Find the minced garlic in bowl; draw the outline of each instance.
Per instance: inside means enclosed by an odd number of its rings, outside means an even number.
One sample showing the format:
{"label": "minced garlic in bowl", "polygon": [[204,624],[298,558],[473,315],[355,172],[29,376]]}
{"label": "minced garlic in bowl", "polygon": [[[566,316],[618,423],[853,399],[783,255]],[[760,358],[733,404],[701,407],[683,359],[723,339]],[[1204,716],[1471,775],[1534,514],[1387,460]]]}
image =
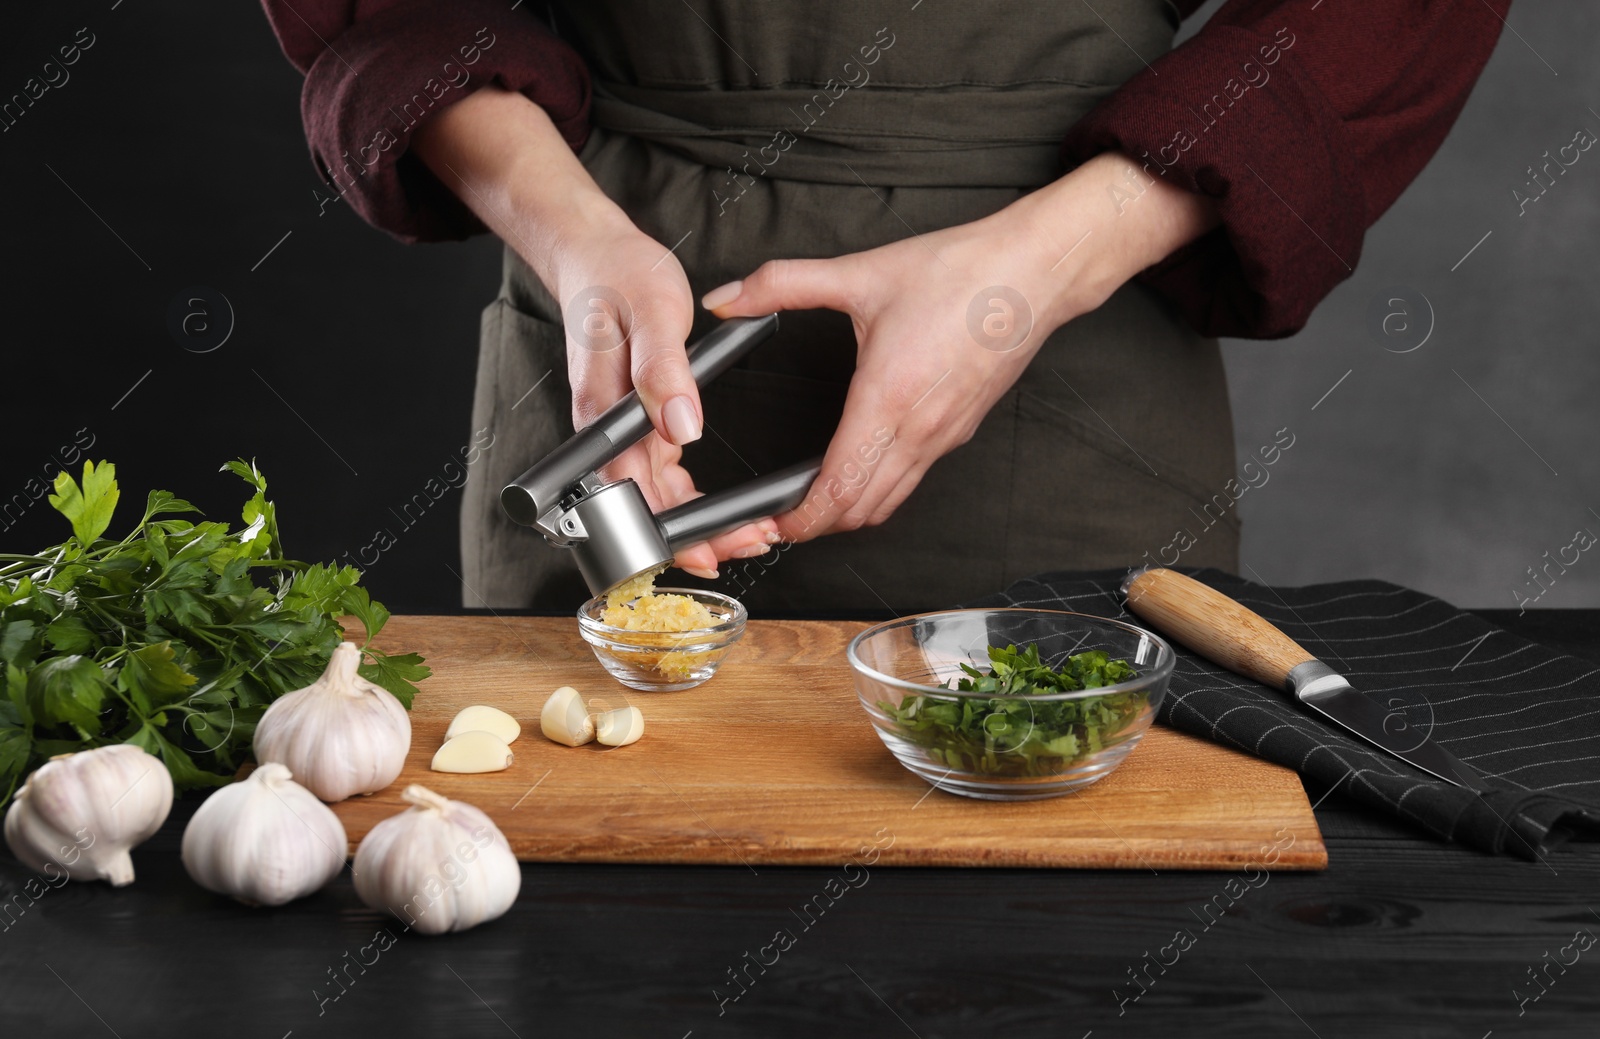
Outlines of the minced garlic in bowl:
{"label": "minced garlic in bowl", "polygon": [[742,635],[745,613],[738,601],[716,592],[680,589],[657,592],[653,584],[660,571],[642,574],[591,600],[579,613],[580,630],[608,671],[632,688],[659,690],[688,688],[709,679],[727,650]]}
{"label": "minced garlic in bowl", "polygon": [[607,593],[605,609],[601,616],[602,623],[632,631],[677,633],[712,627],[722,623],[723,619],[714,614],[705,604],[686,595],[671,593],[655,593],[654,581],[661,571],[653,571],[634,577]]}

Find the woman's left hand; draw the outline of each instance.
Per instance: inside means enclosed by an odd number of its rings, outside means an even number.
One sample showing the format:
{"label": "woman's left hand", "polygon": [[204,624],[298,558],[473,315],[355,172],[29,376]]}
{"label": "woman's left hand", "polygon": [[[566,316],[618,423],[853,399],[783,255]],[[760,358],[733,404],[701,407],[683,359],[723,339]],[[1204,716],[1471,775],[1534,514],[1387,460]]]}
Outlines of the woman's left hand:
{"label": "woman's left hand", "polygon": [[838,429],[804,505],[777,518],[781,536],[794,541],[881,523],[905,500],[934,461],[971,438],[986,414],[1023,372],[1047,336],[1064,323],[1097,307],[1127,279],[1217,223],[1209,200],[1143,174],[1127,157],[1108,152],[987,218],[833,259],[770,261],[743,280],[709,292],[701,302],[720,317],[754,316],[780,310],[827,308],[850,314],[858,344],[857,364]]}

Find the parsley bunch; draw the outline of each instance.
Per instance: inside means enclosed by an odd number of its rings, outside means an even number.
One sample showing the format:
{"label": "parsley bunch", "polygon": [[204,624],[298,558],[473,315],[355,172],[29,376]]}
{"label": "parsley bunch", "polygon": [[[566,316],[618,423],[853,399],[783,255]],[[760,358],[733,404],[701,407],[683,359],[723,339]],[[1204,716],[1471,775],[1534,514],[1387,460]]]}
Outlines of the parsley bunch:
{"label": "parsley bunch", "polygon": [[919,694],[905,697],[898,706],[886,701],[878,705],[899,723],[902,733],[928,750],[932,757],[955,769],[1004,776],[1046,776],[1058,774],[1100,750],[1147,708],[1147,693],[1135,691],[1051,701],[1031,700],[1038,695],[1101,688],[1134,678],[1137,672],[1123,660],[1110,660],[1105,652],[1096,650],[1070,655],[1058,670],[1041,663],[1036,643],[1019,650],[1015,645],[988,648],[991,669],[986,673],[966,663],[961,666],[966,675],[954,684],[956,691],[992,694],[990,699]]}
{"label": "parsley bunch", "polygon": [[243,509],[244,528],[171,517],[199,510],[164,490],[151,491],[142,517],[121,541],[104,538],[120,496],[113,464],[85,462],[81,485],[63,470],[48,501],[71,522],[74,536],[35,555],[0,555],[0,790],[3,809],[24,776],[52,756],[115,743],[133,743],[164,760],[178,790],[226,784],[249,752],[256,723],[275,697],[312,684],[344,637],[336,618],[353,614],[368,632],[361,675],[391,691],[409,708],[416,682],[431,674],[417,654],[387,655],[369,647],[390,614],[360,586],[358,569],[292,561],[283,557],[274,504],[265,498],[266,482],[253,463],[234,461],[225,465],[255,490]]}

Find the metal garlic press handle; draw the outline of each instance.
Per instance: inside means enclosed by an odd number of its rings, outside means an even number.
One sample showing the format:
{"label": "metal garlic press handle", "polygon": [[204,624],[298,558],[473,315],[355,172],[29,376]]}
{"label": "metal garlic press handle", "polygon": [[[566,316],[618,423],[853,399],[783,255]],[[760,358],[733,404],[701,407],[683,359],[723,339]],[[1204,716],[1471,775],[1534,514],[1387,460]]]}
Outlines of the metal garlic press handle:
{"label": "metal garlic press handle", "polygon": [[[508,515],[519,524],[533,525],[541,514],[556,506],[582,478],[604,466],[651,431],[651,423],[636,390],[631,392],[504,488],[501,493],[501,504]],[[777,313],[758,318],[736,318],[725,321],[688,349],[689,366],[697,384],[703,388],[778,328]]]}
{"label": "metal garlic press handle", "polygon": [[822,459],[813,459],[757,478],[734,488],[692,500],[656,515],[662,534],[673,551],[735,529],[751,520],[782,513],[799,506],[820,471]]}

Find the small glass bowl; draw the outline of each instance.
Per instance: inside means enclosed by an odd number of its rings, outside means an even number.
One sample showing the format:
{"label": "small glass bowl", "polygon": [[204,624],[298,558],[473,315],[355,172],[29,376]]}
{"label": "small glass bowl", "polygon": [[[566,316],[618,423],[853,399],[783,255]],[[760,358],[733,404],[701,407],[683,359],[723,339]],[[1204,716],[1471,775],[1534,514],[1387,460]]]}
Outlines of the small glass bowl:
{"label": "small glass bowl", "polygon": [[[1164,639],[1139,627],[1104,618],[1061,611],[1011,608],[943,611],[906,617],[869,627],[853,639],[846,650],[858,695],[883,743],[906,768],[944,791],[992,800],[1033,800],[1063,795],[1107,776],[1131,752],[1151,723],[1171,677],[1177,655]],[[959,691],[944,684],[965,676],[961,664],[989,671],[988,647],[1023,646],[1036,643],[1042,663],[1058,668],[1070,654],[1101,649],[1112,660],[1124,660],[1138,672],[1132,680],[1101,688],[1033,696],[1005,696]],[[971,727],[953,728],[922,712],[926,707],[949,704],[939,712],[947,716],[1016,703],[1028,706],[1012,715],[987,715],[985,722],[998,718],[993,734],[970,735]],[[1091,707],[1101,723],[1068,727],[1056,716],[1047,730],[1061,750],[1045,749],[1042,737],[1029,741],[1044,721],[1038,708],[1078,700],[1076,715]],[[905,719],[908,699],[923,697],[912,719]],[[1063,731],[1076,739],[1058,740]]]}
{"label": "small glass bowl", "polygon": [[748,614],[742,604],[731,596],[703,589],[677,588],[656,588],[655,593],[684,595],[703,604],[721,621],[713,626],[678,632],[638,631],[610,626],[600,619],[606,607],[604,594],[590,599],[577,613],[581,633],[606,671],[625,686],[644,691],[677,691],[701,685],[713,675],[730,649],[744,634]]}

